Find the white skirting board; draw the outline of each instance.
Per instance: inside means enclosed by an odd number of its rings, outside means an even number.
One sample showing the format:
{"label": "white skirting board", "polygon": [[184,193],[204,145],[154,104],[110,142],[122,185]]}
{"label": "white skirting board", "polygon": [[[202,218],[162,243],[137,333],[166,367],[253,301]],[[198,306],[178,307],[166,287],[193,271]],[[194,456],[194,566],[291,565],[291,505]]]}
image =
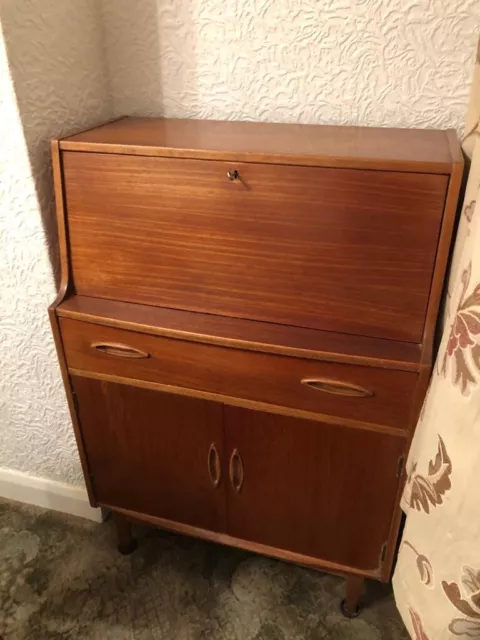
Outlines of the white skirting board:
{"label": "white skirting board", "polygon": [[66,484],[59,482],[0,467],[0,496],[8,499],[74,515],[98,522],[102,522],[102,513],[100,508],[91,508],[85,488]]}

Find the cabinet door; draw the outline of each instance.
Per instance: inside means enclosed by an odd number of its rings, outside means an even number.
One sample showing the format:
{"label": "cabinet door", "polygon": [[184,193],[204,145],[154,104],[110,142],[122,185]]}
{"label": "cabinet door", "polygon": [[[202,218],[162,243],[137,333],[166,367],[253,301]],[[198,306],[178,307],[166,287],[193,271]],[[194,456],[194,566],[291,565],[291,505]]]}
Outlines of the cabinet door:
{"label": "cabinet door", "polygon": [[222,406],[212,402],[81,377],[73,377],[73,385],[78,401],[80,426],[89,464],[94,477],[95,494],[99,503],[122,508],[216,531],[223,531],[225,527],[225,499],[223,478],[217,484],[223,453]]}
{"label": "cabinet door", "polygon": [[364,570],[375,570],[379,568],[382,546],[388,538],[398,482],[396,465],[405,447],[403,438],[380,433],[225,406],[225,429],[226,451],[229,461],[229,480],[227,484],[227,531],[233,536]]}

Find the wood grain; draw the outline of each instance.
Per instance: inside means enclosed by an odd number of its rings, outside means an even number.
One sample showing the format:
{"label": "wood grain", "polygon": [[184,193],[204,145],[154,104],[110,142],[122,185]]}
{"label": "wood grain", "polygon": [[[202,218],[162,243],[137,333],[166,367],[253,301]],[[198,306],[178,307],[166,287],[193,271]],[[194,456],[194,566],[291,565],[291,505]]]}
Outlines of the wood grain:
{"label": "wood grain", "polygon": [[243,549],[256,553],[305,566],[313,569],[326,571],[339,575],[359,575],[372,578],[380,578],[377,571],[367,571],[354,567],[334,563],[325,558],[312,557],[254,542],[237,538],[228,534],[207,530],[147,514],[120,508],[103,502],[100,506],[111,509],[123,514],[134,522],[146,524],[181,534],[186,535],[236,548]]}
{"label": "wood grain", "polygon": [[228,165],[218,162],[63,152],[71,259],[75,290],[79,294],[355,334],[415,342],[421,341],[448,179],[444,176],[265,165],[237,164],[241,179],[232,183],[226,176]]}
{"label": "wood grain", "polygon": [[225,407],[226,455],[230,456],[232,451],[237,450],[243,462],[243,484],[240,492],[227,482],[227,532],[233,536],[319,558],[373,572],[379,569],[382,546],[388,538],[398,479],[396,475],[397,462],[405,447],[403,438],[363,432],[231,407]]}
{"label": "wood grain", "polygon": [[129,521],[134,520],[353,577],[346,595],[354,609],[362,576],[390,579],[401,518],[399,503],[405,477],[405,459],[428,383],[433,355],[433,337],[448,259],[463,168],[460,146],[454,132],[131,118],[122,119],[52,143],[61,268],[60,292],[49,313],[91,504],[114,508],[124,551],[130,550]]}
{"label": "wood grain", "polygon": [[77,412],[76,400],[71,385],[61,335],[58,316],[55,311],[68,294],[70,286],[70,271],[68,253],[67,231],[65,217],[63,184],[62,175],[61,156],[59,150],[59,144],[57,140],[52,140],[51,145],[54,191],[57,219],[57,233],[59,249],[59,256],[60,278],[58,291],[55,299],[48,309],[48,313],[58,360],[70,415],[89,501],[92,508],[97,506],[94,488],[92,484],[89,463],[85,449]]}
{"label": "wood grain", "polygon": [[87,454],[85,448],[77,410],[77,404],[71,382],[65,356],[59,324],[59,319],[52,304],[48,312],[58,360],[59,364],[66,396],[69,412],[72,422],[73,430],[81,464],[82,470],[90,504],[93,508],[97,506],[96,496],[91,478],[90,466]]}
{"label": "wood grain", "polygon": [[[108,374],[189,388],[261,402],[284,406],[407,429],[411,403],[418,377],[415,373],[316,361],[235,349],[152,336],[61,318],[60,323],[65,351],[69,368]],[[302,379],[325,378],[368,390],[373,397],[343,396],[327,393],[303,384]],[[99,342],[120,343],[131,349],[150,354],[147,359],[133,359],[113,356],[96,350],[92,345]]]}
{"label": "wood grain", "polygon": [[392,427],[382,424],[377,424],[359,421],[327,414],[315,413],[282,405],[276,405],[229,396],[156,382],[151,382],[134,378],[125,378],[120,376],[72,368],[68,370],[72,376],[85,377],[91,379],[114,383],[139,388],[159,391],[184,397],[197,398],[256,411],[262,411],[274,414],[294,417],[329,424],[391,435],[404,438],[407,442],[410,434],[402,428]]}
{"label": "wood grain", "polygon": [[223,495],[212,487],[208,470],[208,454],[211,443],[215,442],[219,454],[222,459],[223,441],[222,410],[221,405],[205,401],[73,376],[72,383],[79,401],[79,415],[85,447],[94,479],[97,500],[101,502],[217,531],[223,531],[225,527],[225,501]]}
{"label": "wood grain", "polygon": [[153,118],[133,118],[129,117],[61,140],[61,148],[67,150],[223,160],[271,163],[285,162],[291,165],[306,165],[442,173],[449,173],[452,160],[451,150],[444,131],[409,129],[392,129],[348,126],[308,125]]}
{"label": "wood grain", "polygon": [[64,201],[64,187],[62,171],[62,162],[58,140],[52,140],[51,143],[52,168],[56,213],[59,260],[60,277],[57,295],[55,300],[50,307],[52,309],[56,308],[63,300],[66,296],[70,287],[70,271],[65,210]]}
{"label": "wood grain", "polygon": [[71,296],[57,308],[57,316],[154,335],[237,348],[296,356],[304,358],[364,365],[384,368],[415,371],[419,369],[421,350],[417,344],[303,328],[199,313],[82,296]]}

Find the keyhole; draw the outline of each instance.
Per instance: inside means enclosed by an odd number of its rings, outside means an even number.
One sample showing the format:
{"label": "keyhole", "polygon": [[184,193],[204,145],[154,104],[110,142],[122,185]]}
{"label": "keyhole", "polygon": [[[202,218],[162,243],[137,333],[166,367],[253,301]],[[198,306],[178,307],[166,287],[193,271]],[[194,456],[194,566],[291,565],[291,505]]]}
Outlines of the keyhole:
{"label": "keyhole", "polygon": [[229,170],[227,173],[227,175],[228,179],[232,181],[237,179],[239,178],[239,174],[238,170],[234,169],[236,170]]}

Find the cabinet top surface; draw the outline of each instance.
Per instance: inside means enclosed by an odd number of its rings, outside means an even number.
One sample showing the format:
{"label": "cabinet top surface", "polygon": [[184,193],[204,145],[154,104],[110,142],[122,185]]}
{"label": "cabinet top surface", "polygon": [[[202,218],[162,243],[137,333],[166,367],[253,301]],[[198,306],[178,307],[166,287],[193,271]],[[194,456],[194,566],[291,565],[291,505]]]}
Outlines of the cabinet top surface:
{"label": "cabinet top surface", "polygon": [[450,173],[453,163],[461,162],[461,152],[455,133],[451,130],[396,129],[344,126],[284,124],[156,118],[125,117],[60,140],[60,148],[64,150],[207,159],[229,161],[242,161],[337,167],[383,169],[383,170]]}

